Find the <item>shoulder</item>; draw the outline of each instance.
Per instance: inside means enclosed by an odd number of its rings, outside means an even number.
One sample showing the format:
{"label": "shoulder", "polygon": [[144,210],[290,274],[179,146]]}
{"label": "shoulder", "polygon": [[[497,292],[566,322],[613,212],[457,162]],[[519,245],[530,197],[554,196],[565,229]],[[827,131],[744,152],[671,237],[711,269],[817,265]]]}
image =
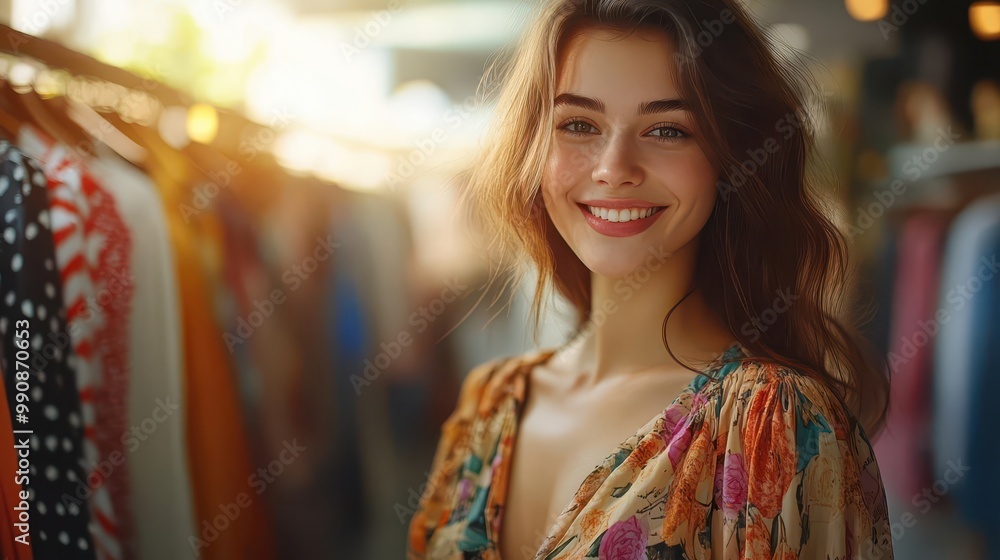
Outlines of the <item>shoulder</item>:
{"label": "shoulder", "polygon": [[448,514],[458,487],[458,478],[463,466],[470,456],[475,456],[481,461],[490,454],[482,447],[488,443],[495,446],[495,434],[499,427],[493,420],[500,417],[500,398],[516,385],[519,371],[523,371],[523,367],[543,357],[544,353],[532,352],[519,355],[505,355],[477,364],[469,370],[462,381],[456,406],[442,426],[438,444],[430,469],[426,487],[421,495],[418,507],[410,521],[408,558],[423,558],[426,552],[430,536],[438,529],[438,525]]}
{"label": "shoulder", "polygon": [[496,406],[502,397],[518,389],[518,382],[522,379],[526,368],[543,360],[551,354],[551,350],[545,349],[523,353],[503,355],[478,364],[470,369],[462,381],[457,404],[454,412],[447,422],[470,421],[476,417],[488,415]]}
{"label": "shoulder", "polygon": [[[844,553],[844,549],[870,547],[874,557],[892,557],[884,487],[871,445],[860,424],[826,384],[795,368],[774,362],[746,361],[721,382],[719,414],[720,439],[724,477],[739,473],[733,480],[744,480],[742,495],[748,529],[747,546],[753,550],[775,546],[764,529],[780,518],[785,531],[784,544],[803,543],[804,551]],[[843,531],[853,543],[823,544],[816,536],[832,530]]]}
{"label": "shoulder", "polygon": [[746,437],[754,437],[754,432],[766,427],[760,424],[767,419],[769,428],[776,429],[781,426],[789,429],[817,424],[830,431],[839,439],[846,437],[848,429],[861,428],[851,413],[828,385],[805,372],[793,367],[771,361],[746,360],[722,380],[718,396],[723,402],[719,413],[727,415]]}
{"label": "shoulder", "polygon": [[790,482],[790,477],[816,466],[838,464],[860,470],[868,458],[875,459],[862,427],[843,402],[826,383],[795,367],[768,361],[746,361],[723,381],[720,396],[724,402],[720,409],[720,426],[728,426],[732,433],[726,438],[732,445],[741,447],[748,461],[779,463],[774,466],[780,468],[783,482]]}

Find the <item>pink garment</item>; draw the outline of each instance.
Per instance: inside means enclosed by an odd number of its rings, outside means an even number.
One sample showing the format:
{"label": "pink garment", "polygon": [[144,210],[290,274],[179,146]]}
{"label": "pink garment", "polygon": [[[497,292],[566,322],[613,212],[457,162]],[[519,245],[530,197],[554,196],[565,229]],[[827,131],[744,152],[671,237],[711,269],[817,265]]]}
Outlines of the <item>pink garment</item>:
{"label": "pink garment", "polygon": [[934,339],[938,331],[939,291],[942,244],[952,213],[946,210],[920,209],[907,217],[900,230],[898,241],[897,269],[894,283],[888,359],[892,388],[886,427],[874,444],[876,455],[886,477],[886,486],[901,499],[907,502],[933,482],[930,467],[931,389]]}

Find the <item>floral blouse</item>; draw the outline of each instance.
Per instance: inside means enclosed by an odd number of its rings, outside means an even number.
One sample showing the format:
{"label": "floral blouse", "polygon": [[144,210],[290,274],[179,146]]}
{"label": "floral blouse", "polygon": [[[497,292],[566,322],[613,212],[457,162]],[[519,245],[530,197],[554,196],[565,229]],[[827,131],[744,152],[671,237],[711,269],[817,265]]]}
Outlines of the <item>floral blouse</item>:
{"label": "floral blouse", "polygon": [[[859,424],[821,383],[775,363],[752,360],[736,342],[703,370],[715,380],[698,375],[665,409],[627,439],[585,478],[546,536],[534,560],[598,559],[603,560],[705,559],[893,559],[893,552],[885,493],[871,444]],[[500,358],[474,368],[464,381],[456,409],[445,422],[429,480],[409,525],[407,560],[499,559],[498,547],[513,446],[531,368],[554,355],[553,348],[527,356]]]}

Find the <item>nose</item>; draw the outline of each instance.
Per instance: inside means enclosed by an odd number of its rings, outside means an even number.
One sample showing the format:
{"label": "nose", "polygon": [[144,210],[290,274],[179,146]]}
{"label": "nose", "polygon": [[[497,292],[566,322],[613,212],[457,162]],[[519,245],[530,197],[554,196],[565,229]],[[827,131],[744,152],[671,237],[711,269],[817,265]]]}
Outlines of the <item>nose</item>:
{"label": "nose", "polygon": [[642,171],[636,160],[635,148],[624,134],[618,134],[609,137],[602,143],[598,145],[592,174],[592,178],[595,183],[611,188],[638,186],[642,181]]}

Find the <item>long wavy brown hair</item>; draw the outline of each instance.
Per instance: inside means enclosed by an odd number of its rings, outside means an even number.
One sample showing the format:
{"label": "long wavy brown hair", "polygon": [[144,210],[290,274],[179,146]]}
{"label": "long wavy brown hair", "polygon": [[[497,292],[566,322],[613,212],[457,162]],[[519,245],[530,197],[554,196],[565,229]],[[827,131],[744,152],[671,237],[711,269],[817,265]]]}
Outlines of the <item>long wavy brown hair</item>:
{"label": "long wavy brown hair", "polygon": [[[480,86],[480,94],[497,102],[490,135],[464,182],[461,203],[469,220],[486,234],[488,254],[493,256],[489,285],[502,278],[507,289],[537,272],[532,310],[535,342],[546,294],[553,284],[578,312],[577,334],[588,325],[591,309],[590,273],[556,230],[541,202],[540,190],[552,133],[552,115],[559,56],[568,39],[585,29],[602,28],[627,34],[640,26],[662,30],[674,42],[674,74],[681,92],[698,122],[700,146],[719,171],[719,197],[702,233],[694,286],[755,359],[769,359],[813,377],[829,387],[872,436],[883,427],[890,387],[885,368],[859,329],[872,310],[848,299],[854,273],[846,236],[833,221],[834,206],[815,186],[823,179],[807,161],[816,152],[815,134],[807,101],[814,88],[805,64],[776,51],[775,44],[736,0],[555,0],[547,2],[509,58],[495,60]],[[777,294],[793,293],[795,303],[778,313],[773,308]],[[776,145],[780,148],[749,166],[750,155]],[[767,318],[767,328],[746,328],[760,318]]]}

